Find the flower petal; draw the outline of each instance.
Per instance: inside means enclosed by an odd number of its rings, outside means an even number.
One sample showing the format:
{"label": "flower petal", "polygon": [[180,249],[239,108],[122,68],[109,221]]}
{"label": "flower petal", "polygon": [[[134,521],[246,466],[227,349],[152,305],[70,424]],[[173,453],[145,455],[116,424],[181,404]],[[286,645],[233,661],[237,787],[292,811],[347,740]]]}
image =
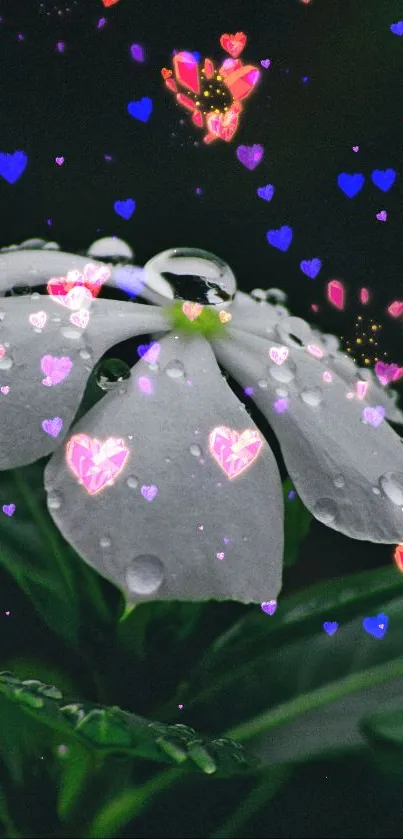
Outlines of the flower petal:
{"label": "flower petal", "polygon": [[[45,294],[33,299],[27,296],[3,298],[1,302],[0,325],[0,469],[12,469],[30,463],[52,452],[66,435],[79,406],[90,371],[109,348],[130,337],[169,328],[161,310],[155,307],[111,300],[94,300],[91,306],[87,328],[83,329],[73,326],[69,320],[71,311],[55,302]],[[57,358],[69,372],[56,386],[44,386],[42,360],[49,355]]]}
{"label": "flower petal", "polygon": [[231,326],[237,329],[264,337],[273,337],[275,327],[281,318],[273,305],[263,302],[256,302],[250,296],[238,291],[230,309],[231,317]]}
{"label": "flower petal", "polygon": [[[345,398],[349,387],[334,373],[329,383],[323,380],[323,365],[303,349],[288,348],[287,363],[278,365],[270,362],[268,351],[274,344],[228,327],[230,340],[214,340],[213,346],[219,361],[242,386],[255,388],[253,399],[272,426],[278,438],[287,469],[303,502],[316,518],[331,527],[353,538],[383,543],[401,542],[403,537],[403,443],[385,421],[375,427],[363,421],[363,404],[361,400]],[[281,414],[276,403],[278,399],[283,401]]]}
{"label": "flower petal", "polygon": [[[131,384],[124,394],[110,392],[76,424],[66,448],[55,453],[44,471],[50,512],[61,532],[89,564],[122,589],[129,603],[150,599],[231,599],[248,602],[275,598],[280,590],[283,542],[283,504],[280,477],[273,454],[222,377],[209,344],[202,336],[189,339],[166,336],[160,344],[159,366],[149,366],[143,357],[132,370]],[[244,470],[231,480],[217,461],[225,454],[226,440],[217,433],[216,459],[209,450],[211,431],[223,426],[241,432],[248,428],[260,437],[261,445],[248,467],[244,449],[232,457],[233,466],[244,456]],[[106,481],[116,467],[113,487]],[[121,450],[129,450],[125,461]]]}

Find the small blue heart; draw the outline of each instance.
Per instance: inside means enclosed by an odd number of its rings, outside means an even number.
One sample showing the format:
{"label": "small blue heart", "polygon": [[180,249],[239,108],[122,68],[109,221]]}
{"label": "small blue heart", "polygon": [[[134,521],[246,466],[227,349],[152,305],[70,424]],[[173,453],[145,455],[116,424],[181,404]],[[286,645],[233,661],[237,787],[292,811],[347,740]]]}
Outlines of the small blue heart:
{"label": "small blue heart", "polygon": [[383,638],[386,633],[388,626],[388,615],[381,613],[374,617],[368,617],[364,618],[362,624],[365,631],[369,634],[379,639]]}
{"label": "small blue heart", "polygon": [[300,263],[300,267],[302,272],[309,277],[313,279],[318,275],[322,267],[322,263],[319,258],[315,258],[311,260],[304,260]]}
{"label": "small blue heart", "polygon": [[139,345],[137,349],[137,354],[140,356],[138,357],[143,357],[146,353],[152,346],[152,343],[144,345]]}
{"label": "small blue heart", "polygon": [[114,270],[113,276],[116,287],[125,292],[129,297],[134,298],[141,293],[145,280],[145,276],[144,269],[136,266],[125,266]]}
{"label": "small blue heart", "polygon": [[8,183],[13,184],[18,180],[25,170],[28,160],[27,155],[22,151],[16,151],[13,153],[0,153],[0,174]]}
{"label": "small blue heart", "polygon": [[403,36],[403,21],[398,21],[390,26],[390,31],[394,34],[398,36]]}
{"label": "small blue heart", "polygon": [[360,191],[364,185],[365,179],[362,174],[353,174],[341,173],[338,177],[337,181],[339,188],[343,191],[346,196],[350,198],[354,198]]}
{"label": "small blue heart", "polygon": [[135,209],[135,200],[129,198],[125,200],[119,200],[114,203],[114,209],[116,213],[123,218],[127,220],[131,218]]}
{"label": "small blue heart", "polygon": [[127,109],[129,114],[136,119],[142,122],[146,123],[151,115],[153,109],[153,105],[152,100],[148,97],[144,97],[141,99],[136,101],[132,101],[128,104]]}
{"label": "small blue heart", "polygon": [[283,226],[279,229],[275,230],[270,230],[266,235],[267,240],[269,244],[278,249],[284,252],[287,251],[291,243],[293,237],[293,233],[292,229],[288,226]]}
{"label": "small blue heart", "polygon": [[336,621],[325,621],[323,624],[323,628],[326,633],[330,636],[332,636],[337,630],[339,626],[338,622]]}
{"label": "small blue heart", "polygon": [[393,186],[396,178],[396,172],[392,169],[388,169],[386,170],[374,170],[372,173],[371,178],[374,184],[385,193]]}
{"label": "small blue heart", "polygon": [[272,200],[274,193],[274,186],[270,184],[267,185],[263,187],[259,187],[257,190],[257,195],[264,200],[268,202]]}

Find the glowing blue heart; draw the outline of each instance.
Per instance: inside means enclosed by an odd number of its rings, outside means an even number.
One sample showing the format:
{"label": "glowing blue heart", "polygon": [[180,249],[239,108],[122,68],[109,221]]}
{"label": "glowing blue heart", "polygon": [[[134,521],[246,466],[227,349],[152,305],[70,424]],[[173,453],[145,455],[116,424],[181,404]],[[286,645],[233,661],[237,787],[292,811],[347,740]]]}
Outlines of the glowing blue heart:
{"label": "glowing blue heart", "polygon": [[398,21],[390,26],[390,31],[394,34],[398,36],[403,36],[403,21]]}
{"label": "glowing blue heart", "polygon": [[135,101],[130,102],[127,107],[128,112],[131,116],[140,121],[146,123],[151,115],[153,109],[153,105],[152,100],[148,97],[143,97],[142,99]]}
{"label": "glowing blue heart", "polygon": [[13,153],[0,153],[0,174],[8,183],[13,184],[18,180],[25,170],[28,160],[27,155],[22,151],[16,151]]}
{"label": "glowing blue heart", "polygon": [[353,174],[341,173],[338,177],[337,182],[339,187],[347,197],[354,198],[361,190],[364,184],[365,180],[364,176],[361,174]]}
{"label": "glowing blue heart", "polygon": [[257,195],[264,200],[268,202],[272,200],[274,193],[274,186],[270,184],[267,185],[263,187],[259,187],[257,190]]}
{"label": "glowing blue heart", "polygon": [[323,624],[323,628],[326,633],[330,636],[332,636],[337,630],[339,626],[338,622],[336,621],[325,621]]}
{"label": "glowing blue heart", "polygon": [[315,258],[311,260],[305,260],[301,261],[300,266],[302,272],[309,277],[313,279],[318,275],[322,267],[322,263],[319,258]]}
{"label": "glowing blue heart", "polygon": [[279,229],[275,230],[270,230],[266,235],[267,240],[269,244],[278,249],[284,252],[287,251],[291,243],[293,237],[293,233],[292,229],[288,226],[283,226]]}
{"label": "glowing blue heart", "polygon": [[131,218],[135,209],[135,200],[129,198],[125,200],[119,200],[114,203],[114,209],[116,213],[123,218],[127,220]]}
{"label": "glowing blue heart", "polygon": [[114,280],[116,287],[125,292],[129,297],[133,298],[140,294],[144,285],[145,279],[144,269],[136,266],[125,266],[114,270]]}
{"label": "glowing blue heart", "polygon": [[382,639],[386,633],[388,626],[388,615],[381,613],[374,617],[365,617],[362,624],[365,631],[378,639]]}
{"label": "glowing blue heart", "polygon": [[372,173],[371,178],[374,184],[385,193],[393,186],[396,178],[396,172],[392,169],[388,169],[386,170],[374,170]]}

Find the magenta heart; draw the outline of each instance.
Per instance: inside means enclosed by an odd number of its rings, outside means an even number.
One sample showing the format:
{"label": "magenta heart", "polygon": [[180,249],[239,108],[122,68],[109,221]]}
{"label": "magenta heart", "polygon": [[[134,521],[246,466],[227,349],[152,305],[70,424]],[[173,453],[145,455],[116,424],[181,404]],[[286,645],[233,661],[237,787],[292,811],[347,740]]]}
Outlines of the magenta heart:
{"label": "magenta heart", "polygon": [[212,431],[209,436],[209,449],[212,456],[230,480],[239,475],[249,468],[259,454],[263,441],[258,431],[253,429],[246,429],[242,433],[224,426],[219,426]]}
{"label": "magenta heart", "polygon": [[65,158],[62,156],[55,158],[55,161],[58,166],[61,166],[64,162]]}
{"label": "magenta heart", "polygon": [[55,438],[58,436],[63,427],[63,420],[59,417],[55,417],[52,419],[46,419],[42,421],[42,427],[45,432],[51,436]]}
{"label": "magenta heart", "polygon": [[378,361],[375,366],[375,373],[377,377],[381,384],[385,386],[391,382],[396,380],[401,377],[403,373],[403,369],[399,368],[397,364],[390,364]]}
{"label": "magenta heart", "polygon": [[380,425],[384,418],[386,413],[385,408],[379,405],[375,407],[366,406],[364,410],[363,415],[365,422],[376,428]]}
{"label": "magenta heart", "polygon": [[263,146],[259,144],[255,144],[251,146],[240,145],[237,149],[236,153],[239,161],[247,168],[251,170],[255,169],[259,164],[263,158],[264,150]]}
{"label": "magenta heart", "polygon": [[57,357],[49,355],[45,355],[41,360],[41,368],[46,377],[46,378],[42,380],[42,384],[46,386],[53,386],[63,381],[69,374],[72,368],[72,360],[68,357]]}
{"label": "magenta heart", "polygon": [[158,492],[158,488],[154,485],[145,485],[141,487],[141,493],[144,498],[148,501],[152,501],[154,499]]}
{"label": "magenta heart", "polygon": [[269,600],[271,601],[266,601],[261,603],[261,608],[263,612],[267,614],[272,615],[274,614],[277,608],[277,601],[275,600]]}
{"label": "magenta heart", "polygon": [[2,509],[4,514],[10,517],[11,516],[13,515],[16,509],[16,505],[14,504],[11,504],[7,505],[3,505]]}
{"label": "magenta heart", "polygon": [[113,483],[125,465],[130,453],[123,440],[112,437],[103,442],[84,433],[80,433],[73,436],[68,442],[66,448],[66,461],[73,474],[79,479],[79,483],[83,485],[89,495],[94,495]]}
{"label": "magenta heart", "polygon": [[388,221],[387,220],[387,212],[384,210],[383,210],[376,214],[377,221],[378,220],[384,222]]}
{"label": "magenta heart", "polygon": [[267,69],[269,68],[271,63],[270,59],[266,58],[268,59],[261,60],[261,66]]}

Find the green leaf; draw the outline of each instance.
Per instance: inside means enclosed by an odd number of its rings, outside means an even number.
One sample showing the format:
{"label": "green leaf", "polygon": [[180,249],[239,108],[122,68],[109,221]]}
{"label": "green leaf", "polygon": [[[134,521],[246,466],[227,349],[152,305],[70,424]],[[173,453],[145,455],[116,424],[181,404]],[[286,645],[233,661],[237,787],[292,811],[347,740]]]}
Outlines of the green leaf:
{"label": "green leaf", "polygon": [[[294,564],[297,560],[300,547],[303,540],[308,534],[312,520],[312,516],[296,494],[290,479],[287,479],[283,484],[284,510],[285,510],[284,523],[284,565],[288,567]],[[289,493],[294,493],[294,497],[289,497]]]}
{"label": "green leaf", "polygon": [[[155,723],[115,707],[105,707],[85,702],[67,701],[55,687],[45,685],[38,680],[19,680],[8,674],[0,673],[0,699],[7,700],[14,710],[18,707],[21,717],[27,715],[51,731],[56,731],[59,738],[68,737],[79,742],[93,753],[102,756],[117,754],[131,756],[174,765],[186,763],[188,768],[198,769],[205,773],[225,777],[246,772],[256,767],[256,759],[247,757],[242,746],[227,739],[217,739],[199,736],[192,728],[182,725],[167,725],[163,723]],[[60,805],[62,810],[71,807],[71,785],[67,784],[67,791]]]}

